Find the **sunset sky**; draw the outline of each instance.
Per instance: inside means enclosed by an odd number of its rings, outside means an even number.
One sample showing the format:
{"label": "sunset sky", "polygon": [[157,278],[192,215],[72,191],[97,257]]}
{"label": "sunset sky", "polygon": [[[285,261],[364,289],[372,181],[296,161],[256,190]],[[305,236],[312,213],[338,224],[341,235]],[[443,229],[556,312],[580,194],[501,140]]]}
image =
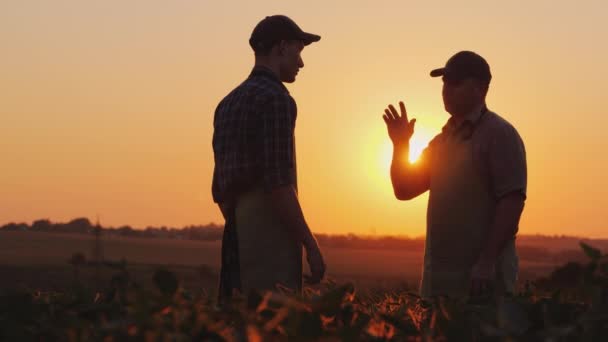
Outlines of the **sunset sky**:
{"label": "sunset sky", "polygon": [[487,59],[494,73],[487,105],[515,125],[526,144],[528,161],[528,197],[519,232],[608,237],[608,152],[604,135],[608,125],[606,85],[608,81],[608,5],[603,1],[269,1],[145,0],[63,1],[8,0],[0,2],[0,224],[47,218],[53,221],[66,221],[76,217],[100,217],[103,225],[178,226],[223,222],[211,196],[213,112],[218,102],[247,76],[253,64],[253,54],[247,42],[254,25],[266,15],[287,14],[305,30],[323,36],[321,40],[302,51],[305,66],[289,89],[298,104],[297,138],[300,199],[309,224],[314,232],[420,236],[424,234],[427,194],[407,203],[395,200],[388,175],[391,147],[381,115],[387,104],[405,100],[410,116],[417,118],[414,145],[419,152],[448,119],[441,100],[441,80],[429,78],[429,70],[441,66],[458,50],[474,50]]}

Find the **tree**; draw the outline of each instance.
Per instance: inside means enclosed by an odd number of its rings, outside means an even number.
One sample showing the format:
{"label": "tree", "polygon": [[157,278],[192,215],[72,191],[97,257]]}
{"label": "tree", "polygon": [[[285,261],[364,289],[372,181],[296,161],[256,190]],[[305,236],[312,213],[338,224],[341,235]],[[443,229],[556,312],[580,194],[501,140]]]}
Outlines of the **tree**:
{"label": "tree", "polygon": [[26,231],[30,228],[29,227],[27,224],[23,223],[16,223],[12,222],[0,227],[0,230],[11,231]]}
{"label": "tree", "polygon": [[34,231],[50,231],[52,226],[52,223],[47,219],[40,219],[42,220],[38,220],[34,221],[31,227],[31,230]]}
{"label": "tree", "polygon": [[90,221],[86,218],[76,218],[71,221],[65,225],[67,231],[77,233],[85,233],[90,232],[93,228]]}

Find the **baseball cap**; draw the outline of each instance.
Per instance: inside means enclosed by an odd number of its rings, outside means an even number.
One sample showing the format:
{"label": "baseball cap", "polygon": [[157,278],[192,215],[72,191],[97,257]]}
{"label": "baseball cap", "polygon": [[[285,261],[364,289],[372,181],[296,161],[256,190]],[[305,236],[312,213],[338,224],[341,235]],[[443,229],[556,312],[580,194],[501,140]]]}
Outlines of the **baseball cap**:
{"label": "baseball cap", "polygon": [[270,47],[274,44],[282,40],[301,40],[306,46],[314,42],[317,42],[322,38],[318,35],[306,32],[305,32],[291,19],[284,15],[274,15],[272,16],[267,16],[257,24],[253,31],[249,40],[249,44],[254,50],[259,47]]}
{"label": "baseball cap", "polygon": [[430,73],[430,77],[435,77],[444,76],[449,79],[456,80],[461,80],[467,78],[474,78],[489,84],[492,77],[489,65],[485,59],[479,55],[471,51],[460,51],[451,57],[443,68],[434,69]]}

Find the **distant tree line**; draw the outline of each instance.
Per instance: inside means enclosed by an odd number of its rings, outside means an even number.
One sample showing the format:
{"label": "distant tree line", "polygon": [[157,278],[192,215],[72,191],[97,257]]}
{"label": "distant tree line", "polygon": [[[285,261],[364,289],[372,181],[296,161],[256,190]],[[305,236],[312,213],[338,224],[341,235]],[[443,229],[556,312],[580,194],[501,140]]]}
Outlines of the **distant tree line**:
{"label": "distant tree line", "polygon": [[[103,227],[93,223],[87,218],[77,218],[65,223],[54,223],[47,219],[36,220],[30,225],[23,223],[9,223],[0,227],[0,231],[23,231],[80,234],[90,234],[99,228],[104,236],[117,236],[151,238],[165,238],[210,241],[221,241],[223,233],[223,225],[212,223],[205,225],[193,225],[180,228],[166,227],[147,227],[143,229],[137,229],[127,225],[118,227]],[[364,236],[352,234],[340,235],[314,234],[321,245],[336,247],[367,249],[395,249],[404,248],[423,251],[424,246],[424,239],[392,236]]]}
{"label": "distant tree line", "polygon": [[[77,218],[65,223],[54,223],[47,219],[36,220],[30,225],[23,223],[9,223],[0,227],[0,231],[20,231],[83,234],[93,234],[97,228],[105,236],[116,236],[146,238],[162,238],[207,241],[221,241],[223,233],[223,226],[213,223],[205,225],[191,225],[180,228],[166,227],[147,227],[143,229],[135,229],[128,225],[117,227],[104,227],[92,223],[88,218]],[[315,234],[320,245],[330,247],[360,249],[404,250],[420,252],[424,250],[424,237],[413,238],[402,236],[367,236],[351,234],[341,235]],[[530,245],[518,245],[518,252],[520,259],[538,262],[561,262],[565,260],[584,260],[584,254],[578,249],[555,251],[542,247],[543,243],[552,239],[573,239],[573,247],[578,238],[563,236],[524,235],[517,238],[521,241],[525,240],[534,242],[534,246]]]}
{"label": "distant tree line", "polygon": [[156,227],[148,227],[144,229],[135,229],[128,225],[117,227],[103,227],[96,224],[92,224],[88,218],[77,218],[65,223],[54,223],[47,219],[36,220],[30,225],[23,223],[8,223],[1,227],[0,230],[5,231],[22,231],[79,234],[92,234],[96,229],[100,229],[103,235],[132,237],[155,238],[153,237],[212,241],[221,240],[223,231],[223,226],[218,225],[211,223],[207,225],[191,226],[186,226],[182,228]]}

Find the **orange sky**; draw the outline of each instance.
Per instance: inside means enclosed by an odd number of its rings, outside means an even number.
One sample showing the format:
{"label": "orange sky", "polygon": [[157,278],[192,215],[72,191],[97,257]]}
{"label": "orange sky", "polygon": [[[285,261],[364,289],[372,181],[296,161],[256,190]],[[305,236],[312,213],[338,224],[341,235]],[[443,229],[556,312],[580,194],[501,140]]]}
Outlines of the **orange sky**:
{"label": "orange sky", "polygon": [[416,144],[422,148],[448,118],[441,101],[441,82],[428,76],[429,69],[443,65],[453,53],[465,49],[475,50],[489,61],[494,75],[488,100],[489,107],[514,123],[525,141],[528,153],[529,195],[520,230],[524,233],[565,234],[608,238],[608,155],[602,134],[608,123],[604,104],[608,54],[608,6],[601,1],[560,4],[554,1],[460,2],[451,5],[438,1],[254,1],[37,1],[23,0],[0,3],[0,152],[3,167],[0,173],[0,224],[44,218],[63,222],[78,216],[101,217],[103,225],[176,226],[222,221],[209,193],[213,166],[211,143],[213,110],[220,99],[246,77],[254,60],[247,41],[252,28],[265,15],[281,13],[291,16],[303,28],[324,37],[303,51],[305,66],[289,89],[298,103],[297,139],[301,203],[312,230],[319,232],[423,235],[427,195],[406,203],[393,198],[388,172],[390,145],[381,116],[386,104],[406,100],[410,114],[417,118]]}

